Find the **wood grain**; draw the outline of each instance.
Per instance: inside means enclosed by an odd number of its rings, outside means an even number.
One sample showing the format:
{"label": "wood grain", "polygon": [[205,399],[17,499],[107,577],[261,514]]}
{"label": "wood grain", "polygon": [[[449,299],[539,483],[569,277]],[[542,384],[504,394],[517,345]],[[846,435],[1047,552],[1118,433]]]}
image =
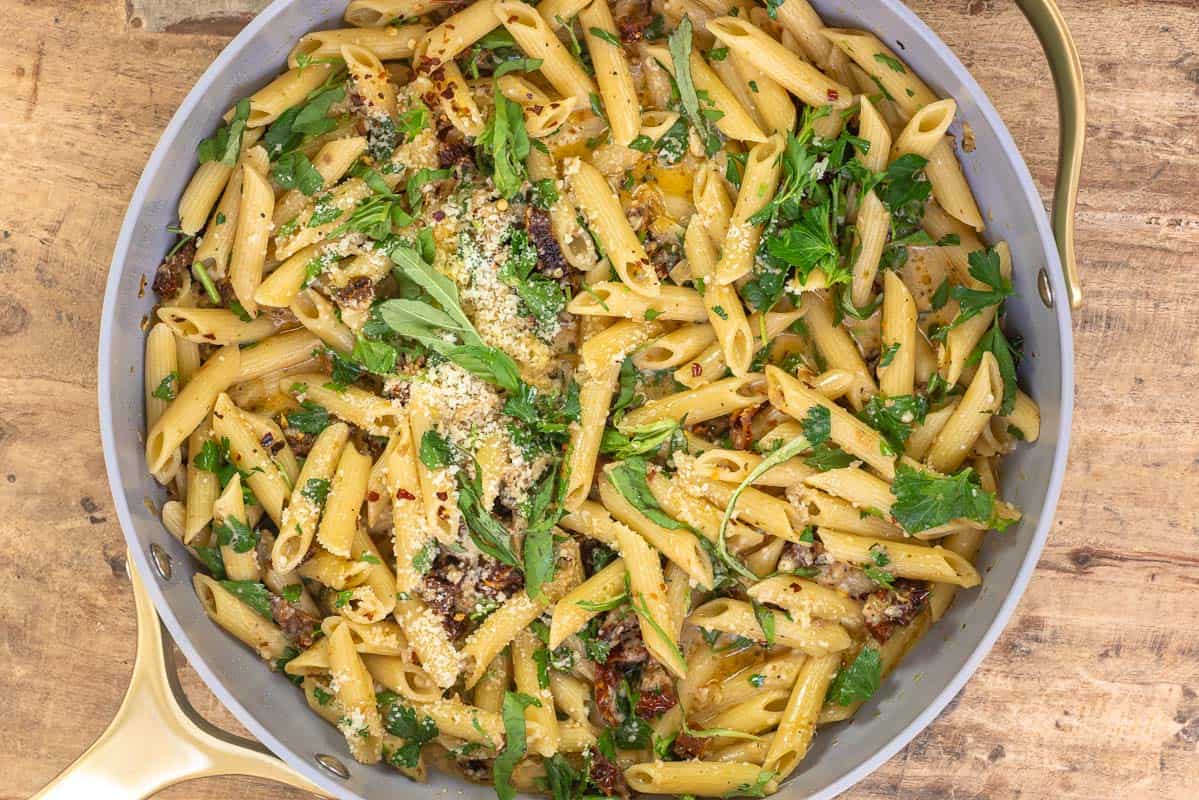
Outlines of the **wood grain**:
{"label": "wood grain", "polygon": [[[1089,141],[1078,218],[1078,249],[1087,298],[1075,321],[1078,396],[1068,477],[1049,545],[1013,621],[971,682],[936,722],[846,798],[1194,798],[1199,781],[1199,424],[1192,397],[1199,378],[1196,263],[1199,259],[1199,4],[1191,0],[1063,0],[1082,54],[1090,102]],[[128,674],[134,639],[132,604],[122,566],[123,541],[111,509],[99,446],[94,369],[102,284],[124,208],[152,146],[184,94],[238,26],[263,3],[252,0],[93,0],[60,5],[0,0],[0,162],[0,349],[0,587],[0,695],[7,703],[0,722],[0,798],[27,798],[88,745],[115,712]],[[1052,84],[1032,32],[1011,3],[994,0],[912,0],[911,5],[954,48],[996,102],[1047,201],[1054,176],[1056,133]],[[227,777],[183,784],[160,795],[175,800],[301,798],[283,787]],[[183,680],[199,709],[220,726],[239,728],[186,667]]]}

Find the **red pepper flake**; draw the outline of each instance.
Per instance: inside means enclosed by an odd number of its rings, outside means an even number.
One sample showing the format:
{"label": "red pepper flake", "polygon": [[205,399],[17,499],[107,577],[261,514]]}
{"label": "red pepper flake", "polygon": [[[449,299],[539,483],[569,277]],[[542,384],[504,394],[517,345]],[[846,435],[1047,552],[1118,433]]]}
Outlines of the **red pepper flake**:
{"label": "red pepper flake", "polygon": [[448,494],[444,491],[438,491],[435,496],[440,500],[444,501],[448,499]]}
{"label": "red pepper flake", "polygon": [[373,491],[369,491],[367,495],[367,500],[370,502],[377,502],[380,498],[379,492]]}
{"label": "red pepper flake", "polygon": [[829,89],[827,92],[828,99],[831,101],[835,101],[839,99],[839,92],[833,89]]}
{"label": "red pepper flake", "polygon": [[691,372],[692,376],[697,378],[701,376],[703,371],[702,365],[697,362],[693,362],[691,365]]}
{"label": "red pepper flake", "polygon": [[405,489],[401,488],[397,490],[396,495],[397,499],[406,500],[415,500],[415,495]]}

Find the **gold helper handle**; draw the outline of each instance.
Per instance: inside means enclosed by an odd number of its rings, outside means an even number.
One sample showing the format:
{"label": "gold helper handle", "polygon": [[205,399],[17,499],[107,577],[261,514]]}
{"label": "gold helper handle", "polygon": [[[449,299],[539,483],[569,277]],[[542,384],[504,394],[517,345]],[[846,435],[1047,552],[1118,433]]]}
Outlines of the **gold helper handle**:
{"label": "gold helper handle", "polygon": [[1071,308],[1078,309],[1082,302],[1082,291],[1075,253],[1074,218],[1084,150],[1086,110],[1085,91],[1080,57],[1062,14],[1054,0],[1017,0],[1017,4],[1028,19],[1041,43],[1054,80],[1059,110],[1059,155],[1052,213],[1052,224],[1065,275]]}
{"label": "gold helper handle", "polygon": [[42,800],[142,800],[167,787],[191,779],[213,775],[247,775],[284,783],[323,797],[322,791],[274,756],[260,744],[223,732],[199,717],[185,697],[177,678],[169,643],[149,597],[127,553],[126,562],[134,592],[138,630],[136,656],[129,687],[114,720],[84,754],[31,799]]}

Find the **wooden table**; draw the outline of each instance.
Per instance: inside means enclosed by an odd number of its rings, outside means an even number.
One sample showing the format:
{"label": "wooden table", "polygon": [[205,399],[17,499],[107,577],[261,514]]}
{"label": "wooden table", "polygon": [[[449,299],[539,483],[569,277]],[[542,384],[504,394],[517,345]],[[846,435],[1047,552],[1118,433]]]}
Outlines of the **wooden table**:
{"label": "wooden table", "polygon": [[[1090,134],[1078,218],[1078,248],[1087,298],[1076,318],[1078,395],[1069,473],[1049,544],[1018,611],[975,677],[935,723],[846,797],[1195,798],[1199,792],[1199,419],[1194,397],[1199,381],[1199,209],[1199,3],[1195,0],[1063,0],[1082,53],[1089,90]],[[123,566],[124,543],[110,504],[98,437],[95,368],[100,301],[109,259],[127,200],[153,145],[188,88],[262,0],[79,0],[69,3],[0,2],[0,350],[0,699],[0,798],[26,798],[81,752],[106,725],[123,694],[134,643],[132,603]],[[972,69],[1007,121],[1046,199],[1053,184],[1056,136],[1052,84],[1032,32],[1010,1],[997,0],[916,0],[912,4]],[[252,780],[227,778],[182,784],[162,795],[177,800],[300,798],[299,793]],[[183,678],[199,710],[222,727],[239,727],[187,669]]]}

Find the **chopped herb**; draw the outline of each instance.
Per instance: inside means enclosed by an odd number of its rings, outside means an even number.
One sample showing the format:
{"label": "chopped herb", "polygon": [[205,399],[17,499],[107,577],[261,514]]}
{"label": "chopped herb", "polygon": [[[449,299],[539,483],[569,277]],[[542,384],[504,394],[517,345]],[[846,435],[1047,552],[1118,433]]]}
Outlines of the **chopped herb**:
{"label": "chopped herb", "polygon": [[547,211],[557,203],[559,199],[559,194],[554,180],[550,178],[544,178],[534,182],[531,201],[535,207]]}
{"label": "chopped herb", "polygon": [[755,617],[763,633],[766,646],[771,648],[775,641],[775,616],[773,611],[764,605],[754,602],[752,605]]}
{"label": "chopped herb", "polygon": [[301,408],[290,410],[284,414],[289,428],[294,428],[302,433],[316,435],[323,431],[331,422],[330,414],[326,409],[310,399],[301,403]]}
{"label": "chopped herb", "polygon": [[621,495],[636,509],[654,523],[671,530],[687,529],[686,525],[668,516],[658,503],[648,485],[647,478],[648,463],[641,456],[633,456],[620,462],[607,472],[608,479]]}
{"label": "chopped herb", "polygon": [[675,82],[685,115],[704,143],[709,156],[715,155],[721,145],[720,137],[712,126],[710,119],[702,113],[698,94],[691,75],[690,60],[692,49],[692,21],[685,15],[668,39],[668,48],[674,68]]}
{"label": "chopped herb", "polygon": [[831,684],[827,696],[828,700],[836,705],[847,706],[867,700],[877,691],[881,684],[882,670],[882,661],[878,649],[867,647],[861,650],[851,665],[838,671]]}
{"label": "chopped herb", "polygon": [[588,30],[591,35],[604,41],[614,46],[619,47],[623,46],[619,38],[614,34],[606,30],[596,27],[592,27]]}
{"label": "chopped herb", "polygon": [[888,446],[891,455],[902,453],[914,426],[923,423],[928,410],[928,402],[926,398],[918,395],[904,395],[886,398],[880,395],[872,396],[857,416],[880,433]]}
{"label": "chopped herb", "polygon": [[306,155],[298,151],[293,151],[282,156],[271,166],[271,175],[279,186],[285,189],[297,189],[306,195],[310,196],[314,195],[321,190],[324,184],[324,179],[311,163]]}
{"label": "chopped herb", "polygon": [[897,467],[891,490],[896,499],[891,508],[892,515],[911,534],[946,524],[953,520],[963,518],[995,525],[1004,525],[994,518],[995,495],[981,488],[972,469],[966,468],[951,476],[939,476],[920,471],[901,463]]}
{"label": "chopped herb", "polygon": [[949,279],[946,277],[933,293],[930,300],[930,306],[933,311],[938,311],[945,306],[949,299],[950,287]]}
{"label": "chopped herb", "polygon": [[530,148],[530,142],[523,118],[523,111],[520,105],[504,97],[497,86],[495,90],[495,106],[493,114],[475,141],[485,157],[485,166],[490,173],[497,191],[506,199],[511,200],[520,189],[525,179],[525,162]]}
{"label": "chopped herb", "polygon": [[247,553],[258,545],[260,537],[258,531],[252,529],[243,521],[231,516],[220,522],[216,522],[213,529],[220,545],[230,547],[235,553]]}
{"label": "chopped herb", "polygon": [[394,766],[413,768],[418,765],[422,746],[436,738],[440,732],[432,717],[419,715],[415,709],[403,703],[398,696],[388,692],[381,699],[383,723],[387,732],[404,740],[404,745],[390,754],[389,762]]}
{"label": "chopped herb", "polygon": [[152,397],[168,402],[172,401],[176,398],[178,382],[179,377],[177,371],[172,371],[162,378],[158,385],[152,392]]}
{"label": "chopped herb", "polygon": [[878,544],[873,544],[869,550],[873,564],[865,566],[863,571],[866,576],[880,586],[889,589],[894,588],[894,575],[889,571],[882,569],[890,563],[890,559],[884,547]]}
{"label": "chopped herb", "polygon": [[265,585],[256,581],[244,581],[222,580],[220,585],[260,615],[269,621],[273,621],[270,604],[270,594]]}
{"label": "chopped herb", "polygon": [[951,325],[956,326],[980,313],[983,309],[1000,304],[1014,293],[1011,282],[1003,276],[998,252],[993,249],[971,252],[968,257],[970,276],[991,288],[987,289],[977,289],[960,286],[953,287],[950,291],[951,296],[959,302],[959,312]]}
{"label": "chopped herb", "polygon": [[494,759],[493,770],[496,794],[500,800],[514,800],[515,790],[511,777],[517,764],[525,755],[527,748],[527,735],[524,711],[529,706],[541,707],[540,701],[523,693],[505,692],[502,704],[501,714],[505,730],[505,746],[502,752]]}
{"label": "chopped herb", "polygon": [[889,67],[894,72],[902,74],[906,74],[906,70],[902,63],[893,57],[884,53],[879,52],[874,54],[874,60]]}
{"label": "chopped herb", "polygon": [[216,162],[232,167],[236,165],[240,152],[241,145],[251,107],[250,98],[243,98],[236,105],[233,116],[227,124],[219,128],[212,136],[201,141],[197,148],[199,163]]}
{"label": "chopped herb", "polygon": [[831,434],[831,414],[828,408],[818,404],[810,407],[801,423],[804,436],[811,446],[816,446],[826,441]]}

